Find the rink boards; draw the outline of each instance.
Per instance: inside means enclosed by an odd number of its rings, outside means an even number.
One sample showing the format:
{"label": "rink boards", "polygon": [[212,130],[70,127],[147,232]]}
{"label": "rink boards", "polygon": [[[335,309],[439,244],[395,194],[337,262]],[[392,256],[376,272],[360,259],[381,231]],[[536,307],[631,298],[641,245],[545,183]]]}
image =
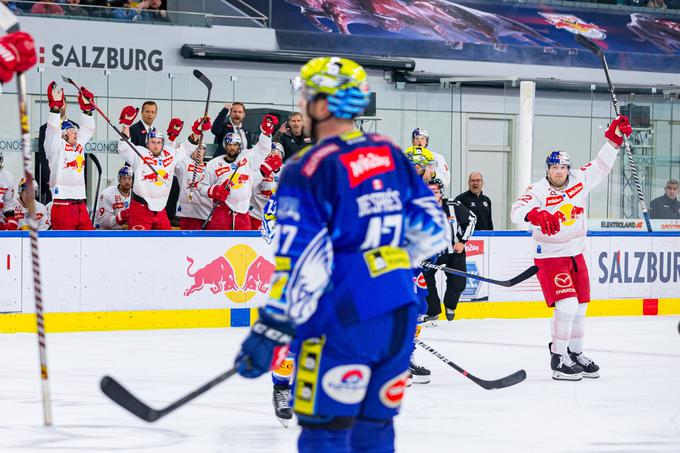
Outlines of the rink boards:
{"label": "rink boards", "polygon": [[[274,265],[271,249],[257,232],[51,232],[42,233],[40,241],[42,282],[47,331],[74,331],[247,326],[256,318],[256,309],[265,299]],[[629,232],[592,232],[588,235],[586,258],[589,264],[592,302],[588,311],[590,316],[626,316],[680,314],[680,232],[647,233]],[[3,232],[0,238],[0,332],[27,332],[35,330],[33,290],[29,240],[26,232]],[[469,280],[455,318],[519,318],[546,317],[552,315],[542,299],[538,280],[534,277],[510,289]],[[467,245],[468,271],[498,279],[508,279],[532,265],[532,240],[526,232],[478,232]],[[444,279],[440,275],[440,295]]]}

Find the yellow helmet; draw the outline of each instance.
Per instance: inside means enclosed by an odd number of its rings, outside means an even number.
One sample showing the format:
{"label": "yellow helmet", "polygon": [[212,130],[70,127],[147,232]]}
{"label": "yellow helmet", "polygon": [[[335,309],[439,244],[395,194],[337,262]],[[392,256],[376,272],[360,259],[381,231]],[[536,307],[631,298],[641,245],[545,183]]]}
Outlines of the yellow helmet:
{"label": "yellow helmet", "polygon": [[302,94],[309,102],[319,95],[325,95],[329,105],[329,111],[333,116],[343,119],[350,119],[362,113],[369,103],[369,90],[366,73],[362,66],[349,59],[336,57],[319,57],[311,60],[302,67],[298,81],[298,87],[302,90]]}
{"label": "yellow helmet", "polygon": [[434,156],[432,152],[428,149],[423,147],[417,146],[412,146],[403,151],[407,158],[412,164],[417,165],[425,166],[434,164]]}

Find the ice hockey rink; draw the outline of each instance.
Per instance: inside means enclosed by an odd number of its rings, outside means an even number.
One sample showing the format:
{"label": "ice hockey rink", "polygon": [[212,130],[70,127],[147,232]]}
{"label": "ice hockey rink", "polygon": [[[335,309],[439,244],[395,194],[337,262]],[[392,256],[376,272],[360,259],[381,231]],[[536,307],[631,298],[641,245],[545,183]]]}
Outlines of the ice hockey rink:
{"label": "ice hockey rink", "polygon": [[[421,339],[480,378],[495,379],[521,368],[527,371],[527,380],[513,387],[487,392],[426,352],[418,349],[417,360],[432,369],[432,383],[407,389],[402,414],[396,419],[397,452],[680,452],[680,340],[677,316],[588,318],[585,352],[601,366],[601,378],[574,382],[552,381],[547,350],[548,319],[495,320],[461,320],[425,329]],[[115,405],[98,390],[99,377],[110,373],[148,404],[162,408],[230,367],[245,328],[63,333],[47,335],[54,422],[51,428],[42,427],[36,336],[30,333],[1,335],[3,368],[0,374],[0,451],[33,452],[295,452],[298,427],[284,429],[273,416],[269,376],[250,381],[236,376],[154,424],[146,424]]]}

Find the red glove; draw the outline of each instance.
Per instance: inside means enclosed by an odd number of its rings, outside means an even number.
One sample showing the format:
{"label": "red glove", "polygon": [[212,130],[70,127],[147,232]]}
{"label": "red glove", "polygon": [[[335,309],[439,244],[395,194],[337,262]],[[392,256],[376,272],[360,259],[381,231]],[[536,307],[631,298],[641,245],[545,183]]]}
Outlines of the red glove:
{"label": "red glove", "polygon": [[12,216],[5,217],[4,230],[11,231],[18,230],[18,223],[16,219]]}
{"label": "red glove", "polygon": [[275,128],[278,124],[278,119],[272,115],[268,114],[264,116],[260,126],[261,130],[265,135],[270,136],[274,133]]}
{"label": "red glove", "polygon": [[557,217],[544,210],[538,208],[534,208],[527,214],[526,219],[533,225],[542,227],[541,228],[542,233],[551,236],[560,231],[560,223]]}
{"label": "red glove", "polygon": [[48,86],[47,92],[48,102],[50,110],[57,111],[64,107],[64,94],[63,89],[57,87],[56,81],[52,81]]}
{"label": "red glove", "polygon": [[174,142],[180,134],[184,124],[182,120],[178,118],[172,118],[169,123],[167,131],[167,134],[169,141]]}
{"label": "red glove", "polygon": [[261,174],[265,177],[269,177],[273,173],[280,169],[283,163],[281,156],[277,153],[278,154],[271,154],[266,157],[263,164],[260,166],[260,170]]}
{"label": "red glove", "polygon": [[206,131],[210,130],[212,126],[210,118],[207,115],[206,117],[197,119],[193,124],[192,128],[192,132],[196,135],[202,135]]}
{"label": "red glove", "polygon": [[138,113],[139,109],[129,105],[124,107],[120,114],[119,123],[124,125],[131,126],[134,121]]}
{"label": "red glove", "polygon": [[212,185],[208,190],[208,197],[217,201],[225,202],[229,194],[230,190],[222,185]]}
{"label": "red glove", "polygon": [[116,215],[116,221],[120,226],[129,222],[129,208],[121,211]]}
{"label": "red glove", "polygon": [[631,135],[632,129],[627,116],[623,115],[619,115],[618,117],[613,120],[604,134],[606,138],[615,143],[617,147],[621,146],[623,142],[623,134],[627,137]]}
{"label": "red glove", "polygon": [[95,109],[93,102],[94,100],[94,95],[88,90],[84,87],[82,85],[78,96],[78,100],[80,107],[83,112],[90,112]]}
{"label": "red glove", "polygon": [[17,73],[24,72],[36,64],[36,56],[33,38],[28,34],[24,32],[14,32],[0,38],[0,82],[5,83],[11,80],[15,72]]}

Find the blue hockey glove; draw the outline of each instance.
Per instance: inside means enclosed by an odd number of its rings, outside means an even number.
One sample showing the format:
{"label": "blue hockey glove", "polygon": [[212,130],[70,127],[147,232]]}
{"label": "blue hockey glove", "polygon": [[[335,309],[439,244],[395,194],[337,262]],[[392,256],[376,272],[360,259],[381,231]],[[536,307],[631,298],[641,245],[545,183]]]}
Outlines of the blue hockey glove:
{"label": "blue hockey glove", "polygon": [[235,366],[242,377],[255,378],[279,366],[286,358],[290,343],[294,334],[294,328],[291,323],[277,320],[260,308],[259,313],[259,318],[253,326],[247,338],[243,343],[235,361]]}

